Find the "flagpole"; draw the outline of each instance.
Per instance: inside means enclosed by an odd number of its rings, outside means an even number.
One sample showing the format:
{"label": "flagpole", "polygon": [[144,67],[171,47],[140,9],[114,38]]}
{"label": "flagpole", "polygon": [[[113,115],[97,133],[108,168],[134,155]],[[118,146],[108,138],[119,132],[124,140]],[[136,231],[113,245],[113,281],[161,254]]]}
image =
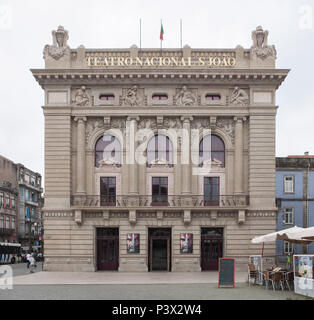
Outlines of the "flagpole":
{"label": "flagpole", "polygon": [[[162,55],[162,39],[160,39],[160,43],[161,53],[161,57]],[[161,29],[162,27],[162,18],[161,20]]]}
{"label": "flagpole", "polygon": [[142,44],[141,37],[141,18],[140,20],[140,53],[141,51]]}
{"label": "flagpole", "polygon": [[180,45],[182,51],[182,19],[180,19]]}

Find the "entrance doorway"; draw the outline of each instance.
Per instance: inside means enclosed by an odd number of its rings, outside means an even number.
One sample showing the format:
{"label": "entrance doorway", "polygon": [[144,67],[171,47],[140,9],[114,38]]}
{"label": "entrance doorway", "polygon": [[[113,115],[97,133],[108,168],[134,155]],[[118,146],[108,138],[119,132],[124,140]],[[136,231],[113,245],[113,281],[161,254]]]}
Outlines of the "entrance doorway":
{"label": "entrance doorway", "polygon": [[171,271],[171,229],[167,228],[150,228],[148,234],[149,232],[149,240],[148,255],[149,259],[148,264],[148,271]]}
{"label": "entrance doorway", "polygon": [[202,271],[214,271],[218,270],[219,258],[223,257],[223,228],[201,228],[201,267]]}
{"label": "entrance doorway", "polygon": [[97,270],[118,270],[119,264],[119,228],[97,228],[97,240],[96,238],[97,246]]}

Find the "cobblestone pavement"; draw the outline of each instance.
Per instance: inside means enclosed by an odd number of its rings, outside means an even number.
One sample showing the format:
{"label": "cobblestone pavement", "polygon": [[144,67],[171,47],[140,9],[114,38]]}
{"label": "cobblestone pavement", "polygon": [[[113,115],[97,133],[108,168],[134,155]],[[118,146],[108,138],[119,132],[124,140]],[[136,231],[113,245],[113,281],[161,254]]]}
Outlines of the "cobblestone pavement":
{"label": "cobblestone pavement", "polygon": [[17,285],[11,290],[0,290],[0,300],[31,300],[35,299],[44,300],[80,300],[84,299],[93,300],[175,300],[269,300],[306,300],[306,298],[287,291],[277,291],[267,290],[263,287],[253,286],[249,287],[246,283],[242,283],[233,288],[219,288],[214,284],[188,284],[182,285],[178,284],[172,285],[27,285],[23,286]]}
{"label": "cobblestone pavement", "polygon": [[31,300],[35,299],[44,300],[79,300],[83,299],[98,300],[206,300],[304,300],[309,298],[297,295],[292,292],[279,290],[275,291],[258,286],[247,285],[244,273],[238,273],[237,278],[236,288],[217,288],[218,273],[158,273],[136,273],[130,274],[114,272],[104,273],[100,272],[82,273],[63,273],[41,272],[43,266],[39,262],[34,274],[30,274],[25,264],[19,264],[11,265],[13,270],[13,289],[0,290],[0,300]]}

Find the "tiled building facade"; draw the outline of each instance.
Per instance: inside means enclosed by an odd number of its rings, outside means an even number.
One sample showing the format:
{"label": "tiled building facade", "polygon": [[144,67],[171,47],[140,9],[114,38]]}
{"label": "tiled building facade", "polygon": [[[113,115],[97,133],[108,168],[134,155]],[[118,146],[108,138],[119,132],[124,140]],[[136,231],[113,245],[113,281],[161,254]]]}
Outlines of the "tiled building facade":
{"label": "tiled building facade", "polygon": [[[280,207],[277,223],[277,229],[281,230],[295,226],[306,228],[314,226],[314,157],[307,154],[300,156],[290,156],[283,158],[276,158],[276,194],[277,202]],[[295,245],[288,242],[281,241],[277,241],[276,254],[280,255],[292,253],[297,253],[314,254],[314,244],[312,243],[307,246],[299,245]]]}
{"label": "tiled building facade", "polygon": [[[43,108],[45,119],[45,205],[43,209],[45,236],[45,270],[91,271],[100,270],[141,271],[188,271],[217,270],[219,257],[236,257],[239,269],[247,260],[249,255],[260,251],[259,246],[251,245],[251,238],[276,230],[277,208],[275,204],[275,147],[276,91],[288,74],[288,70],[275,69],[276,47],[267,44],[267,33],[259,26],[252,34],[253,43],[250,49],[193,49],[186,45],[183,49],[140,49],[133,45],[130,49],[71,49],[68,44],[68,32],[62,27],[53,32],[53,44],[44,47],[45,69],[32,69],[34,76],[45,92],[45,104]],[[265,253],[275,254],[275,244],[265,246]]]}

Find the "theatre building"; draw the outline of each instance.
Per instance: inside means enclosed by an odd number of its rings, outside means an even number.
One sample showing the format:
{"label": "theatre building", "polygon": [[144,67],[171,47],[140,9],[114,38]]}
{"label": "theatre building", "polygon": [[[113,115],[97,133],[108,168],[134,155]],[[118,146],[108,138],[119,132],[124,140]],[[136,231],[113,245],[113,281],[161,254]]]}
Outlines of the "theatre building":
{"label": "theatre building", "polygon": [[[274,46],[268,44],[268,32],[259,27],[252,32],[252,47],[248,49],[238,46],[234,49],[194,49],[188,46],[178,49],[141,49],[134,45],[126,49],[88,49],[82,46],[72,50],[68,44],[68,33],[61,25],[53,34],[53,43],[44,47],[45,69],[32,69],[33,75],[45,92],[45,102],[43,108],[45,120],[45,204],[43,209],[45,270],[76,271],[114,270],[134,272],[169,271],[198,271],[217,270],[219,257],[235,258],[237,268],[244,268],[249,255],[261,253],[261,246],[250,244],[253,237],[275,231],[277,218],[275,176],[275,149],[276,91],[287,76],[288,70],[275,68],[276,51]],[[275,254],[275,244],[265,246],[264,254]]]}

